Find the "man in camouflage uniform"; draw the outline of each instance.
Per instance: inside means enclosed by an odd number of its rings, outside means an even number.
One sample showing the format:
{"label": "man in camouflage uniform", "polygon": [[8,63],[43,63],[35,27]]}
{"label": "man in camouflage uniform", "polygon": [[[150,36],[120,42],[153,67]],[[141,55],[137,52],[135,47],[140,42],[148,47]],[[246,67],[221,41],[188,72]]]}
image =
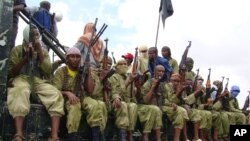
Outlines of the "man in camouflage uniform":
{"label": "man in camouflage uniform", "polygon": [[206,100],[205,86],[203,86],[203,83],[204,79],[199,75],[195,77],[195,79],[197,86],[195,88],[201,87],[202,89],[202,93],[194,100],[197,101],[193,104],[193,108],[194,108],[198,109],[201,115],[200,130],[200,135],[202,140],[211,140],[211,136],[212,122],[212,117],[217,118],[219,118],[215,116],[217,115],[213,115],[211,111],[212,101],[210,100]]}
{"label": "man in camouflage uniform", "polygon": [[181,130],[184,126],[184,124],[188,118],[187,113],[184,108],[180,107],[175,104],[175,93],[174,89],[178,83],[174,83],[181,80],[178,76],[172,76],[170,79],[171,83],[167,83],[164,81],[163,75],[165,70],[163,66],[161,65],[157,65],[155,69],[156,69],[155,72],[157,76],[151,80],[148,80],[143,86],[142,92],[144,101],[147,104],[155,105],[159,107],[162,111],[162,112],[166,114],[172,123],[174,127],[175,131],[174,136],[174,140],[176,141],[180,140],[180,136]]}
{"label": "man in camouflage uniform", "polygon": [[[186,77],[185,80],[185,84],[181,84],[183,85],[179,88],[181,92],[177,93],[177,97],[179,98],[179,103],[178,101],[177,105],[181,105],[183,107],[187,110],[188,116],[191,122],[193,123],[194,127],[194,137],[193,135],[194,140],[199,140],[199,132],[201,120],[202,119],[201,114],[199,110],[195,108],[192,108],[192,105],[195,104],[197,98],[201,95],[202,89],[203,88],[199,87],[194,91],[193,90],[193,81],[192,77]],[[184,128],[184,134],[186,131],[186,125]],[[185,134],[184,136],[186,136]]]}
{"label": "man in camouflage uniform", "polygon": [[139,120],[142,126],[143,130],[143,141],[147,141],[149,140],[148,135],[151,132],[152,128],[155,132],[157,141],[161,140],[160,135],[160,131],[162,124],[162,112],[159,106],[157,105],[155,105],[150,102],[148,102],[144,101],[145,96],[146,94],[144,86],[142,88],[142,86],[144,82],[139,79],[137,79],[136,81],[135,79],[136,89],[136,96],[138,103],[138,114]]}
{"label": "man in camouflage uniform", "polygon": [[[104,129],[105,129],[108,117],[108,110],[110,113],[110,97],[109,99],[110,91],[110,86],[108,81],[108,77],[112,76],[113,72],[114,74],[114,69],[111,69],[112,64],[112,60],[109,56],[107,59],[107,62],[104,62],[104,57],[100,62],[100,68],[94,69],[92,71],[92,75],[94,82],[95,86],[93,91],[91,94],[91,98],[96,99],[101,106],[102,108],[102,113],[104,114],[102,119],[102,123],[101,130],[103,132],[102,136],[104,133]],[[103,68],[104,65],[107,65],[107,68]],[[108,64],[103,64],[106,63]],[[105,70],[106,69],[108,70]]]}
{"label": "man in camouflage uniform", "polygon": [[116,73],[112,75],[109,79],[109,81],[111,88],[111,94],[112,112],[114,112],[116,119],[115,123],[119,129],[119,136],[120,140],[125,141],[124,136],[126,135],[125,130],[125,128],[128,132],[128,139],[129,141],[133,140],[132,137],[132,133],[134,129],[137,119],[137,107],[136,103],[135,98],[131,93],[131,86],[131,82],[135,79],[134,74],[129,75],[131,76],[126,76],[128,68],[126,60],[122,59],[117,61],[117,63],[115,67],[116,69]]}
{"label": "man in camouflage uniform", "polygon": [[24,140],[22,131],[24,118],[29,112],[30,108],[30,95],[37,95],[47,110],[51,118],[51,136],[48,140],[54,140],[58,139],[58,130],[61,116],[64,115],[63,104],[64,100],[60,92],[56,88],[49,84],[47,80],[43,80],[44,76],[49,75],[52,69],[52,66],[48,52],[41,46],[40,35],[39,31],[34,25],[26,27],[23,32],[23,44],[13,48],[10,54],[8,69],[10,82],[11,85],[8,89],[7,105],[10,113],[13,117],[15,121],[16,133],[14,137],[14,141]]}
{"label": "man in camouflage uniform", "polygon": [[234,84],[231,88],[230,92],[229,105],[229,111],[232,112],[235,117],[235,123],[238,124],[243,125],[241,124],[246,124],[246,117],[243,113],[242,110],[240,110],[238,101],[236,97],[237,97],[240,92],[240,90],[239,86],[235,85]]}
{"label": "man in camouflage uniform", "polygon": [[85,82],[82,82],[83,76],[79,71],[81,56],[81,54],[78,48],[73,47],[68,49],[66,56],[66,66],[57,69],[54,76],[53,80],[53,84],[61,91],[64,96],[66,101],[65,105],[67,112],[67,127],[69,135],[68,138],[69,141],[75,141],[77,133],[81,119],[82,109],[87,112],[87,124],[91,127],[92,135],[92,141],[99,141],[100,135],[100,129],[103,125],[102,119],[105,118],[102,109],[102,104],[90,96],[94,89],[94,82],[91,73],[91,68],[89,67],[87,68],[88,70],[87,78],[85,78]]}
{"label": "man in camouflage uniform", "polygon": [[[223,100],[222,100],[225,95],[227,95],[227,92],[223,91],[225,92],[221,93],[223,89],[222,83],[223,82],[219,80],[215,80],[213,83],[214,86],[212,88],[214,87],[215,88],[211,94],[211,98],[213,102],[213,104],[212,109],[214,113],[219,113],[220,121],[221,122],[213,122],[214,129],[217,129],[218,131],[218,138],[225,139],[227,139],[229,132],[230,121],[230,117],[227,111],[225,111],[224,107]],[[214,137],[215,141],[217,138],[215,139],[215,135]],[[215,130],[214,132],[216,132]]]}

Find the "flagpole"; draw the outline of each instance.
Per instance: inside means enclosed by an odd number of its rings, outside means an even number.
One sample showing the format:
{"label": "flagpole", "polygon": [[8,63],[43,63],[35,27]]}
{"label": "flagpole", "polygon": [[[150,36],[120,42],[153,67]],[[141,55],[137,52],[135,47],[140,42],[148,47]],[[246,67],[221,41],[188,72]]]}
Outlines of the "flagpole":
{"label": "flagpole", "polygon": [[159,31],[160,19],[160,15],[161,15],[159,11],[158,21],[157,30],[155,44],[156,49],[157,47],[158,37]]}

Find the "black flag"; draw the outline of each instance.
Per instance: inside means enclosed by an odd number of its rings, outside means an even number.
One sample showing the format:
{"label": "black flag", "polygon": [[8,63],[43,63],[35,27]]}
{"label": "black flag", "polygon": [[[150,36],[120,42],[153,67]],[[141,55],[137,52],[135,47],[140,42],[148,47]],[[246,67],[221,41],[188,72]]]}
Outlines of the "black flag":
{"label": "black flag", "polygon": [[161,0],[159,11],[162,17],[163,27],[165,27],[165,22],[166,18],[167,18],[173,15],[173,11],[174,12],[171,0]]}

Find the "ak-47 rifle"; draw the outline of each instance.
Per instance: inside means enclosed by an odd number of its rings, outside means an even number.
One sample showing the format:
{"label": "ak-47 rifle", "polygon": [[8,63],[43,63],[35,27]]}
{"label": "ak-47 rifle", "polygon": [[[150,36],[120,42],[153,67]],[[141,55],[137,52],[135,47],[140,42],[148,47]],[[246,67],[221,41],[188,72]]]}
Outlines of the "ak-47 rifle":
{"label": "ak-47 rifle", "polygon": [[210,100],[211,98],[211,93],[216,89],[214,88],[211,89],[211,82],[210,78],[211,74],[211,68],[208,69],[209,71],[206,83],[206,89],[205,102],[207,102],[209,98]]}
{"label": "ak-47 rifle", "polygon": [[[137,73],[138,59],[138,47],[135,48],[135,52],[134,61],[133,62],[131,75],[135,75],[133,74]],[[134,81],[131,82],[130,93],[130,98],[133,99],[135,95],[134,92],[135,92],[134,89]]]}
{"label": "ak-47 rifle", "polygon": [[21,18],[28,24],[31,23],[35,24],[38,28],[42,37],[42,41],[50,48],[54,51],[59,58],[64,62],[66,61],[65,56],[66,52],[63,45],[61,45],[58,39],[49,31],[45,28],[34,18],[33,18],[27,10],[23,10],[23,11],[18,13]]}
{"label": "ak-47 rifle", "polygon": [[194,82],[193,87],[193,91],[195,91],[197,87],[197,83],[199,75],[199,68],[195,71],[197,71]]}
{"label": "ak-47 rifle", "polygon": [[182,56],[181,61],[179,65],[179,73],[181,77],[179,87],[180,91],[179,89],[180,92],[178,92],[177,97],[181,98],[181,94],[183,90],[183,85],[185,85],[185,77],[187,70],[186,64],[187,56],[190,46],[191,48],[191,43],[193,42],[189,41],[188,41],[189,43],[184,52]]}
{"label": "ak-47 rifle", "polygon": [[182,56],[181,61],[179,65],[179,73],[181,76],[181,83],[185,83],[185,75],[187,71],[186,63],[187,57],[188,52],[190,47],[191,47],[191,43],[193,42],[189,41],[188,40],[189,43],[184,52]]}
{"label": "ak-47 rifle", "polygon": [[114,52],[111,52],[112,56],[112,57],[114,64],[116,64],[116,60],[114,56]]}
{"label": "ak-47 rifle", "polygon": [[[108,48],[108,38],[107,38],[103,41],[105,41],[106,47],[104,51],[103,65],[102,66],[103,68],[101,69],[106,70],[108,70],[108,51],[109,53]],[[104,86],[103,95],[103,100],[105,103],[109,103],[107,102],[109,101],[107,88],[104,87],[107,87],[107,79],[106,79],[104,80],[103,81],[103,88]]]}
{"label": "ak-47 rifle", "polygon": [[104,51],[104,55],[102,64],[102,68],[105,72],[106,71],[110,70],[109,71],[107,74],[102,81],[103,87],[103,99],[105,103],[108,103],[109,101],[108,92],[109,94],[109,88],[107,79],[115,73],[115,71],[116,70],[112,69],[109,70],[108,63],[108,40],[107,38],[104,40],[106,44],[106,47]]}
{"label": "ak-47 rifle", "polygon": [[228,91],[228,88],[229,78],[225,78],[227,79],[227,83],[225,85],[224,91]]}
{"label": "ak-47 rifle", "polygon": [[225,87],[223,93],[221,95],[221,99],[222,105],[224,110],[228,111],[229,109],[229,100],[228,93],[229,95],[228,88],[229,78],[225,78],[227,79],[227,84],[226,82]]}
{"label": "ak-47 rifle", "polygon": [[208,92],[211,88],[211,83],[210,79],[211,73],[211,68],[208,69],[209,71],[206,83],[206,92]]}

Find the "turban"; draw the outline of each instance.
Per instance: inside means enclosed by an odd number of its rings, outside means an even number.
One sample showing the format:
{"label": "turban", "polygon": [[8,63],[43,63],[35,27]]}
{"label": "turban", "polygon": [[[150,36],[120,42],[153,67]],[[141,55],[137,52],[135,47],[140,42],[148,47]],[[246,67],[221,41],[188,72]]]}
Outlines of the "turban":
{"label": "turban", "polygon": [[82,56],[81,55],[80,50],[79,49],[75,47],[72,47],[68,49],[66,55],[66,56],[74,54]]}

